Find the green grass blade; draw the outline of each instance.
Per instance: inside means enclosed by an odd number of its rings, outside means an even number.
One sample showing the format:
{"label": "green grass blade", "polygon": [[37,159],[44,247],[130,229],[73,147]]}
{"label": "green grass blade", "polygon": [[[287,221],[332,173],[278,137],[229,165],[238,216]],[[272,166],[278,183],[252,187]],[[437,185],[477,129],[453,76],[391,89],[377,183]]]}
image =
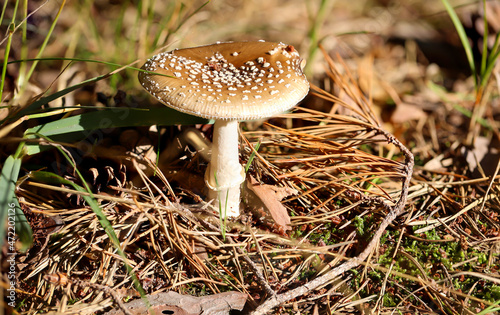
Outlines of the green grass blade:
{"label": "green grass blade", "polygon": [[[11,23],[15,25],[16,23],[17,9],[18,11],[19,3],[21,1],[14,1],[15,5],[12,12],[12,16]],[[7,0],[6,2],[8,2]]]}
{"label": "green grass blade", "polygon": [[[83,180],[83,182],[86,187],[85,189],[82,187],[51,172],[37,171],[30,173],[29,178],[36,181],[56,185],[67,185],[72,187],[79,192],[86,192],[90,194],[81,196],[93,211],[98,219],[98,220],[120,256],[126,261],[127,257],[121,248],[119,239],[116,235],[112,226],[106,216],[102,211],[87,185]],[[141,295],[141,297],[147,301],[146,294],[132,269],[128,264],[124,262],[127,270],[132,279],[135,286]],[[80,175],[77,169],[75,169],[79,175]],[[67,157],[70,162],[72,161]]]}
{"label": "green grass blade", "polygon": [[[71,142],[83,139],[89,135],[89,131],[107,128],[127,127],[161,125],[190,125],[212,123],[209,120],[179,112],[167,107],[162,107],[146,110],[142,109],[124,108],[116,108],[86,113],[69,117],[33,127],[26,130],[25,135],[29,138],[34,138],[37,133],[46,137],[52,137],[53,140],[61,142]],[[25,153],[29,155],[39,153],[41,150],[40,146],[35,144],[27,144]]]}
{"label": "green grass blade", "polygon": [[209,4],[211,0],[209,0],[203,3],[190,14],[183,18],[181,22],[180,22],[172,33],[173,34],[174,34],[192,17],[200,11],[207,5]]}
{"label": "green grass blade", "polygon": [[6,46],[4,54],[4,58],[1,76],[0,85],[0,102],[2,101],[4,85],[6,74],[8,57],[9,57],[12,40],[12,38],[14,31],[14,25],[12,22],[9,26],[8,37]]}
{"label": "green grass blade", "polygon": [[[331,10],[331,8],[335,1],[327,0],[320,0],[319,3],[319,7],[317,12],[314,18],[310,18],[311,22],[310,28],[307,36],[308,36],[310,44],[307,58],[309,62],[306,63],[304,71],[307,77],[312,76],[312,67],[314,59],[319,47],[319,34],[327,16]],[[307,11],[311,12],[312,8]],[[309,4],[314,2],[308,2]],[[312,15],[312,13],[309,14]]]}
{"label": "green grass blade", "polygon": [[[0,180],[0,203],[0,246],[2,245],[6,231],[5,224],[11,220],[7,221],[7,217],[10,211],[8,210],[12,209],[10,214],[14,214],[17,222],[18,220],[21,225],[21,221],[26,221],[22,212],[19,214],[16,209],[18,204],[15,194],[16,182],[18,178],[22,159],[9,156],[6,160],[2,168]],[[15,232],[23,240],[27,239],[27,243],[22,243],[23,248],[29,247],[31,241],[31,237],[20,236],[21,228]],[[31,234],[31,230],[28,225],[30,235]]]}
{"label": "green grass blade", "polygon": [[477,90],[478,86],[478,79],[474,59],[472,49],[468,40],[468,38],[464,28],[458,16],[453,8],[450,4],[448,0],[441,0],[445,7],[456,29],[466,54],[470,69],[474,77],[475,85]]}
{"label": "green grass blade", "polygon": [[486,308],[482,311],[477,314],[478,315],[483,315],[494,314],[499,311],[500,311],[500,306],[499,308],[500,303],[500,299],[493,304]]}
{"label": "green grass blade", "polygon": [[480,87],[482,91],[487,84],[490,78],[495,65],[498,58],[500,54],[499,39],[500,33],[497,33],[495,37],[495,41],[491,50],[488,50],[488,32],[487,9],[486,2],[487,1],[483,0],[483,8],[484,12],[483,21],[484,25],[483,44],[483,48],[481,64],[481,70]]}
{"label": "green grass blade", "polygon": [[93,211],[96,215],[101,225],[109,237],[115,247],[120,248],[120,243],[118,237],[117,237],[111,224],[107,219],[105,215],[101,210],[97,202],[92,196],[92,192],[87,190],[82,187],[71,181],[67,180],[60,176],[51,172],[41,171],[30,172],[29,178],[35,181],[53,185],[67,185],[72,187],[77,191],[82,192],[86,192],[91,194],[91,196],[85,195],[81,195],[81,196]]}
{"label": "green grass blade", "polygon": [[[28,16],[28,0],[24,0],[22,9],[23,17],[21,40],[21,43],[22,41],[20,55],[22,59],[27,58],[29,52],[28,35],[27,36],[28,28],[28,22],[27,24]],[[23,76],[26,72],[26,68],[27,66],[26,64],[22,64],[19,68],[20,78],[19,76],[18,83],[22,85],[25,80]]]}
{"label": "green grass blade", "polygon": [[483,22],[484,26],[483,37],[483,46],[481,62],[481,68],[480,72],[482,76],[484,74],[487,67],[488,45],[488,24],[487,17],[486,2],[487,1],[483,0]]}
{"label": "green grass blade", "polygon": [[[224,241],[225,239],[226,225],[224,224],[228,221],[226,221],[226,211],[222,212],[223,210],[222,205],[220,192],[219,187],[220,187],[218,183],[217,176],[216,172],[214,172],[214,177],[216,185],[218,195],[217,202],[218,200],[219,212],[219,218],[221,233]],[[227,206],[227,198],[228,194],[226,194],[226,208]]]}
{"label": "green grass blade", "polygon": [[[37,52],[36,58],[40,58],[44,51],[48,43],[52,33],[54,29],[61,14],[63,8],[64,8],[66,2],[67,1],[63,0],[56,15],[46,36],[42,44],[39,49],[38,54]],[[38,62],[36,61],[35,61],[29,71],[25,79],[28,82],[30,78],[34,71],[36,67]]]}
{"label": "green grass blade", "polygon": [[493,47],[490,52],[487,59],[486,66],[486,67],[483,74],[482,72],[481,82],[481,86],[483,89],[486,85],[492,73],[498,59],[500,55],[500,33],[497,33]]}
{"label": "green grass blade", "polygon": [[499,54],[498,53],[500,50],[500,33],[497,33],[495,37],[495,40],[491,50],[491,52],[488,56],[488,60],[487,62],[488,64],[493,63],[496,59],[495,54]]}
{"label": "green grass blade", "polygon": [[[471,111],[462,106],[457,104],[453,104],[453,108],[455,109],[464,115],[469,118],[472,118],[473,114]],[[484,127],[490,130],[494,129],[492,127],[486,119],[480,118],[476,118],[476,121]]]}
{"label": "green grass blade", "polygon": [[[42,97],[25,107],[18,112],[12,115],[0,123],[4,123],[8,119],[10,121],[14,121],[25,115],[29,114],[40,108],[42,106],[50,102],[62,97],[67,94],[85,86],[91,84],[95,83],[99,81],[107,78],[117,73],[119,69],[113,71],[100,76],[95,77],[81,82],[62,90],[45,97]],[[146,72],[158,75],[165,76],[164,74],[157,73],[129,66],[124,66],[119,64],[88,59],[74,58],[37,58],[35,59],[18,60],[9,62],[9,64],[14,63],[18,63],[28,61],[39,60],[58,60],[71,61],[88,62],[104,64],[109,66],[118,67],[139,71]]]}
{"label": "green grass blade", "polygon": [[[167,11],[164,16],[163,16],[159,22],[154,22],[158,24],[158,29],[164,30],[168,30],[168,25],[172,19],[175,12],[175,6],[177,5],[173,2],[169,2],[166,5],[168,9],[165,11]],[[156,47],[159,45],[159,41],[162,36],[164,32],[156,32],[154,39],[152,43],[152,47]],[[162,45],[166,44],[163,40]]]}
{"label": "green grass blade", "polygon": [[18,112],[10,117],[8,117],[10,121],[14,121],[25,115],[33,112],[42,106],[69,93],[80,88],[85,86],[96,82],[106,78],[112,75],[111,73],[108,73],[79,83],[45,97],[43,97],[34,102],[22,109]]}
{"label": "green grass blade", "polygon": [[[33,61],[39,62],[37,61],[70,61],[79,62],[96,63],[105,65],[118,68],[125,67],[124,65],[111,62],[104,61],[91,59],[80,58],[58,57],[46,57],[42,58],[34,58],[14,60],[7,63],[10,64],[21,63]],[[153,72],[130,66],[126,66],[127,69],[130,69],[138,71],[153,73],[155,72]],[[163,74],[157,73],[157,75],[161,75],[166,76]]]}
{"label": "green grass blade", "polygon": [[255,150],[253,150],[245,167],[245,173],[247,173],[252,162],[255,157],[256,153],[259,150],[261,143],[260,139],[259,141],[255,146]]}
{"label": "green grass blade", "polygon": [[24,214],[20,206],[17,198],[13,198],[13,201],[15,209],[15,215],[16,221],[15,223],[16,233],[19,239],[21,247],[20,246],[20,251],[23,252],[29,249],[33,242],[33,233],[31,227]]}
{"label": "green grass blade", "polygon": [[3,19],[6,11],[7,5],[7,3],[10,1],[4,1],[4,6],[3,4],[2,11],[0,17],[0,25],[3,25]]}
{"label": "green grass blade", "polygon": [[496,61],[499,57],[500,53],[500,50],[497,50],[490,56],[492,61],[487,63],[487,66],[485,70],[484,74],[481,79],[481,87],[484,87],[488,81],[492,73],[496,63]]}

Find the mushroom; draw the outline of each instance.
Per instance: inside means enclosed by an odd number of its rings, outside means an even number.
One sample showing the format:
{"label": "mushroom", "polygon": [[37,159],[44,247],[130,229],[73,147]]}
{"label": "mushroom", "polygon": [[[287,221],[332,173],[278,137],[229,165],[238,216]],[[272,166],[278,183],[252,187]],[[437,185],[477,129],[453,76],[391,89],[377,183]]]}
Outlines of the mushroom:
{"label": "mushroom", "polygon": [[215,120],[212,149],[212,156],[205,175],[205,182],[209,189],[209,199],[216,199],[215,206],[220,206],[224,216],[238,216],[240,203],[240,185],[245,179],[245,172],[239,162],[238,147],[238,121],[265,118],[281,113],[293,107],[307,95],[309,88],[308,82],[302,71],[304,63],[293,46],[280,43],[256,41],[254,42],[229,42],[184,49],[180,49],[158,54],[147,61],[142,68],[148,72],[139,72],[139,80],[144,88],[153,96],[166,105],[181,112],[201,117]]}

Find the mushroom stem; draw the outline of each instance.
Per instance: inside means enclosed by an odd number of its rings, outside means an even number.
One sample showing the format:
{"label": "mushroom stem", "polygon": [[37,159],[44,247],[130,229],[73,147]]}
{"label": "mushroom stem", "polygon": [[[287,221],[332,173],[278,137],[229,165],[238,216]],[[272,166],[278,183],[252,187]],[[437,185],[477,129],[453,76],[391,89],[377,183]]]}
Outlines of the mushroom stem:
{"label": "mushroom stem", "polygon": [[240,185],[245,179],[245,175],[243,167],[239,164],[238,143],[238,120],[215,120],[214,129],[211,161],[208,167],[205,176],[205,180],[209,190],[209,199],[215,199],[215,208],[221,207],[222,216],[234,217],[239,215],[240,197]]}

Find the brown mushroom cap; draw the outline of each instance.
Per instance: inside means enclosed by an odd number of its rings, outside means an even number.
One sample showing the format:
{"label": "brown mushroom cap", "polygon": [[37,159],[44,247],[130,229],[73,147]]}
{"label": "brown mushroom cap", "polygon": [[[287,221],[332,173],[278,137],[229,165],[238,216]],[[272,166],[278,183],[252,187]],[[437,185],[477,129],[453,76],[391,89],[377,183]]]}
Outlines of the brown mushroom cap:
{"label": "brown mushroom cap", "polygon": [[156,55],[145,63],[142,69],[167,75],[172,77],[162,76],[146,72],[139,72],[139,80],[145,89],[162,103],[179,111],[210,119],[232,119],[243,120],[269,117],[287,110],[294,106],[307,95],[309,88],[308,82],[302,71],[302,60],[293,46],[280,43],[259,41],[255,42],[230,42],[177,50]]}

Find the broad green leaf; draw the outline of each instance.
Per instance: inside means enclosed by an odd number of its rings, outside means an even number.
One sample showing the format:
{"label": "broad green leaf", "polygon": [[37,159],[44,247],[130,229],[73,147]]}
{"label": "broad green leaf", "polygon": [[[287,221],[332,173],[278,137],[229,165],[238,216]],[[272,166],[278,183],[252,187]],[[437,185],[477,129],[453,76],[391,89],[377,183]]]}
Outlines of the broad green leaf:
{"label": "broad green leaf", "polygon": [[[35,133],[48,137],[55,141],[64,142],[71,142],[83,139],[91,135],[96,130],[111,128],[159,125],[191,125],[211,122],[209,120],[179,112],[167,107],[162,107],[158,108],[146,109],[122,108],[115,108],[91,112],[62,119],[33,127],[26,130],[25,135],[29,138],[35,138]],[[26,154],[31,155],[41,152],[41,146],[36,144],[26,144]]]}
{"label": "broad green leaf", "polygon": [[19,239],[21,246],[20,251],[24,252],[30,248],[33,242],[33,233],[31,227],[24,214],[20,206],[17,198],[14,198],[13,201],[15,208],[15,213],[16,221],[15,223],[16,233]]}
{"label": "broad green leaf", "polygon": [[[18,235],[22,242],[22,248],[25,249],[31,245],[31,229],[27,223],[23,213],[20,209],[15,195],[16,181],[17,181],[21,164],[21,159],[9,156],[6,160],[3,166],[0,179],[0,236],[0,247],[4,240],[4,235],[6,235],[6,221],[9,226],[9,231],[12,231],[10,227],[16,227],[16,235]],[[29,234],[21,235],[23,231]]]}

